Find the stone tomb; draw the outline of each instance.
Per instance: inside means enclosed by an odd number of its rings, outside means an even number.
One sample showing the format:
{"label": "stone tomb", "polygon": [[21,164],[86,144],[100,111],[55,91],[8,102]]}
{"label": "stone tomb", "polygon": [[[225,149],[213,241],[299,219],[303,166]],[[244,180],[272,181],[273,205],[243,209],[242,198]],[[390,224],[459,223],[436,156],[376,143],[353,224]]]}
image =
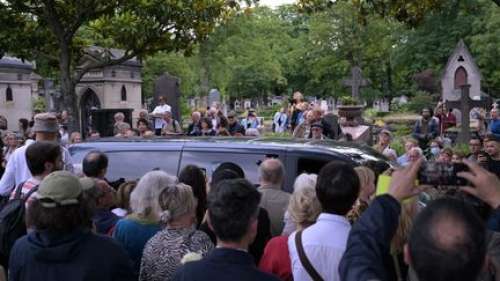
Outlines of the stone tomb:
{"label": "stone tomb", "polygon": [[[462,39],[460,40],[452,54],[450,56],[441,79],[442,95],[442,101],[456,101],[461,99],[462,86],[466,85],[470,85],[469,96],[472,100],[481,100],[481,83],[482,77],[479,69],[473,57]],[[457,117],[457,121],[461,120],[460,113]]]}
{"label": "stone tomb", "polygon": [[0,115],[4,116],[7,120],[7,130],[18,130],[18,119],[23,118],[30,120],[32,116],[32,97],[37,95],[39,76],[34,73],[34,64],[14,57],[6,56],[0,59]]}
{"label": "stone tomb", "polygon": [[154,90],[155,104],[156,104],[160,96],[164,96],[166,99],[166,103],[171,106],[172,110],[172,117],[180,122],[181,118],[180,105],[180,98],[181,94],[179,88],[180,80],[176,77],[172,76],[168,73],[164,73],[164,74],[158,77],[155,81]]}
{"label": "stone tomb", "polygon": [[216,89],[212,89],[209,91],[208,98],[208,102],[207,100],[208,107],[215,107],[220,106],[222,100],[221,99],[221,93]]}

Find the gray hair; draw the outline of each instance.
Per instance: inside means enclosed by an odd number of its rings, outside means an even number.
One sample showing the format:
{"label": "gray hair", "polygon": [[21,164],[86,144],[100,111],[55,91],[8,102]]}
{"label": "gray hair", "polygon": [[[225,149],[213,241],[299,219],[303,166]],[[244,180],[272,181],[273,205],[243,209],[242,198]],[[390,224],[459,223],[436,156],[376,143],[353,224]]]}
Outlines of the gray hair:
{"label": "gray hair", "polygon": [[141,178],[136,187],[131,194],[130,199],[130,207],[132,212],[138,216],[145,219],[150,219],[158,221],[160,220],[160,215],[162,211],[160,207],[158,198],[163,190],[168,187],[174,185],[178,182],[177,178],[163,171],[152,171],[147,173]]}
{"label": "gray hair", "polygon": [[119,112],[115,114],[114,117],[115,119],[119,119],[123,121],[125,119],[125,115],[121,112]]}
{"label": "gray hair", "polygon": [[117,124],[117,128],[119,131],[126,130],[130,130],[131,128],[129,124],[124,122],[120,122],[122,123]]}
{"label": "gray hair", "polygon": [[316,185],[317,176],[313,174],[301,174],[296,180],[294,185],[295,189],[290,198],[288,208],[288,212],[292,221],[299,227],[303,228],[315,223],[322,210],[321,205],[316,195],[315,185]]}
{"label": "gray hair", "polygon": [[414,147],[409,151],[410,153],[415,151],[416,152],[417,152],[419,156],[423,156],[423,150],[419,147]]}
{"label": "gray hair", "polygon": [[264,161],[263,161],[259,167],[259,171],[260,175],[262,181],[273,184],[280,184],[282,183],[285,176],[285,171],[283,165],[281,161],[277,159],[268,159]]}
{"label": "gray hair", "polygon": [[169,186],[162,191],[159,198],[159,204],[162,210],[161,217],[161,221],[164,223],[169,223],[187,214],[192,214],[194,218],[197,205],[197,201],[192,191],[191,187],[187,185],[182,183],[178,183]]}
{"label": "gray hair", "polygon": [[293,188],[294,186],[294,192],[300,189],[305,188],[315,188],[317,180],[317,176],[316,174],[312,174],[302,173],[296,178]]}

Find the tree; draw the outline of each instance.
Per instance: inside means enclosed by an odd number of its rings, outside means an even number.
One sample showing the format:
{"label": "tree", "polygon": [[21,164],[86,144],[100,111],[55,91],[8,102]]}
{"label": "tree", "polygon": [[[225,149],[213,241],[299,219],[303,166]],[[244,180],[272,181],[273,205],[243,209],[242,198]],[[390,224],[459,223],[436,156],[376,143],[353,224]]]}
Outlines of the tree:
{"label": "tree", "polygon": [[[448,1],[446,0],[382,0],[345,0],[343,1],[351,2],[359,11],[358,15],[360,20],[366,22],[366,16],[375,13],[385,18],[392,18],[409,26],[414,27],[418,26],[425,18],[427,14],[433,12],[441,10],[445,7]],[[302,10],[310,12],[327,9],[339,2],[334,0],[299,0],[299,5]],[[500,7],[500,0],[488,0],[496,4],[497,7]]]}
{"label": "tree", "polygon": [[[168,52],[184,50],[188,53],[192,48],[193,44],[204,38],[223,19],[239,7],[238,2],[221,0],[198,0],[188,1],[154,0],[147,1],[135,0],[63,0],[59,1],[51,0],[5,0],[0,2],[0,55],[8,52],[24,59],[45,59],[49,65],[57,65],[64,105],[73,116],[78,116],[77,98],[74,87],[88,71],[106,66],[119,64],[135,57],[140,57],[160,51]],[[108,47],[122,48],[125,52],[119,57],[113,57]],[[78,118],[73,118],[72,128],[79,128]],[[90,50],[88,46],[98,45],[104,48]]]}
{"label": "tree", "polygon": [[229,21],[224,25],[219,26],[206,42],[200,46],[200,52],[202,64],[209,67],[205,78],[202,78],[202,84],[207,83],[212,87],[220,89],[222,93],[232,98],[262,98],[273,92],[281,92],[286,85],[286,79],[283,75],[281,61],[286,59],[282,53],[288,49],[287,34],[283,28],[279,19],[273,11],[265,7],[260,7],[247,10],[247,13],[240,14]]}
{"label": "tree", "polygon": [[166,72],[180,79],[180,90],[183,96],[191,97],[199,94],[199,73],[195,70],[199,68],[199,63],[198,56],[194,55],[188,57],[183,54],[185,53],[173,52],[170,53],[160,52],[152,56],[147,57],[144,62],[143,75],[143,88],[142,88],[144,96],[149,97],[153,96],[154,88],[154,82],[156,78]]}

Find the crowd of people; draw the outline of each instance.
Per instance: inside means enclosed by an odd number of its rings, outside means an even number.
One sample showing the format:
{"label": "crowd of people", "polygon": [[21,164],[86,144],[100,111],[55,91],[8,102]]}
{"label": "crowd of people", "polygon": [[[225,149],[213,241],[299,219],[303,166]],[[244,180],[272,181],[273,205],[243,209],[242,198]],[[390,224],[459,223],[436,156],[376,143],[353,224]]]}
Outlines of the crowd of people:
{"label": "crowd of people", "polygon": [[[230,111],[225,114],[219,104],[203,110],[192,110],[191,117],[186,127],[181,120],[175,120],[172,115],[172,108],[163,97],[159,97],[157,106],[149,113],[145,110],[141,111],[134,127],[125,122],[125,117],[123,113],[116,113],[114,117],[114,133],[116,137],[144,137],[185,135],[190,136],[260,136],[267,130],[271,130],[276,133],[288,133],[294,137],[312,139],[339,139],[339,129],[338,124],[331,124],[325,120],[325,111],[316,105],[305,102],[301,93],[297,92],[290,106],[281,108],[273,117],[271,128],[267,128],[263,120],[254,109],[249,109],[240,115],[234,111]],[[95,131],[88,137],[98,137]]]}
{"label": "crowd of people", "polygon": [[[183,167],[178,176],[159,170],[149,171],[137,181],[124,182],[115,189],[107,180],[108,158],[104,152],[91,151],[82,159],[82,175],[73,175],[71,158],[60,138],[60,120],[52,114],[43,113],[35,115],[32,130],[34,140],[10,152],[5,173],[0,182],[0,235],[19,235],[9,244],[0,245],[0,262],[10,280],[138,280],[145,281],[168,280],[384,280],[491,280],[500,273],[496,232],[500,230],[500,179],[489,166],[499,153],[497,139],[489,136],[483,144],[479,139],[471,139],[471,155],[461,160],[470,170],[457,175],[468,180],[471,186],[436,188],[416,185],[417,172],[424,161],[421,153],[416,156],[413,152],[419,149],[417,140],[407,140],[407,154],[396,160],[406,163],[403,168],[379,167],[369,163],[355,167],[347,163],[333,161],[322,167],[318,174],[299,174],[290,193],[283,190],[284,181],[293,175],[286,175],[284,164],[277,158],[266,158],[259,166],[259,183],[257,187],[246,179],[245,171],[235,163],[221,163],[208,178],[203,168],[192,165]],[[2,215],[13,210],[13,206],[17,206],[24,232],[14,233],[4,230]],[[391,177],[387,193],[375,195],[380,173]],[[390,149],[391,133],[382,130],[378,145],[382,151]],[[442,149],[435,161],[456,161],[455,157]],[[13,205],[18,199],[23,205]]]}
{"label": "crowd of people", "polygon": [[[492,118],[489,123],[484,125],[485,130],[474,133],[471,138],[466,149],[462,147],[457,147],[453,148],[453,142],[446,133],[446,129],[456,126],[456,120],[450,110],[445,114],[439,116],[440,110],[435,111],[439,113],[435,117],[430,108],[424,108],[421,113],[421,117],[416,122],[411,135],[403,138],[404,148],[404,153],[399,155],[392,146],[393,136],[392,132],[387,129],[382,129],[377,136],[377,143],[372,147],[377,151],[385,156],[391,161],[403,167],[408,165],[421,159],[425,161],[433,161],[443,163],[460,163],[465,159],[473,161],[495,174],[500,176],[500,120],[496,115],[497,108],[492,108],[491,113]],[[469,152],[469,154],[464,154],[464,150]]]}
{"label": "crowd of people", "polygon": [[[208,177],[203,167],[184,166],[177,177],[160,170],[149,171],[138,180],[116,184],[107,181],[108,158],[104,152],[91,151],[83,158],[81,174],[75,175],[67,146],[82,141],[80,133],[68,133],[68,112],[36,114],[31,121],[20,119],[18,132],[6,132],[3,137],[2,166],[0,185],[0,242],[0,280],[6,277],[10,280],[138,280],[142,281],[177,280],[189,281],[204,280],[411,280],[494,280],[500,273],[497,240],[500,223],[500,123],[493,108],[491,121],[469,141],[470,155],[463,155],[450,147],[445,131],[457,124],[452,112],[439,105],[435,111],[424,109],[411,134],[405,141],[405,153],[399,156],[391,146],[393,135],[389,129],[382,129],[373,148],[398,165],[381,167],[369,162],[356,167],[340,162],[329,162],[316,174],[301,173],[295,178],[292,193],[283,190],[285,180],[291,178],[280,159],[268,158],[259,164],[259,185],[255,186],[245,179],[245,171],[235,163],[221,163]],[[115,115],[114,134],[121,137],[187,134],[191,136],[258,136],[263,125],[253,110],[242,121],[234,111],[225,115],[218,109],[192,112],[191,121],[186,131],[172,116],[171,107],[160,97],[159,105],[150,113],[142,111],[134,129],[120,112]],[[273,128],[277,133],[290,132],[296,138],[322,139],[340,137],[327,121],[323,111],[302,101],[301,93],[296,93],[291,108],[282,108],[274,117]],[[468,181],[469,187],[441,186],[437,188],[415,185],[418,172],[425,161],[444,163],[464,163],[470,171],[457,174]],[[376,191],[380,175],[391,176],[387,193]],[[5,217],[16,214],[15,227],[5,227]],[[87,137],[99,137],[99,133],[91,131]]]}

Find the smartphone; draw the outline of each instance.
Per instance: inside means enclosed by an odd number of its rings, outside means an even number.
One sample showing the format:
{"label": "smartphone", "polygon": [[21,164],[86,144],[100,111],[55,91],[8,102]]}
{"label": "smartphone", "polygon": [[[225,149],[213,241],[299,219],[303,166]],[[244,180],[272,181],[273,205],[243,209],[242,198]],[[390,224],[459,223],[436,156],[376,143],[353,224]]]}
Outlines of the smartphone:
{"label": "smartphone", "polygon": [[457,176],[457,173],[467,171],[469,170],[465,164],[461,163],[445,163],[431,162],[423,163],[418,173],[418,178],[419,184],[423,185],[442,186],[463,186],[468,185],[468,181],[463,178]]}

